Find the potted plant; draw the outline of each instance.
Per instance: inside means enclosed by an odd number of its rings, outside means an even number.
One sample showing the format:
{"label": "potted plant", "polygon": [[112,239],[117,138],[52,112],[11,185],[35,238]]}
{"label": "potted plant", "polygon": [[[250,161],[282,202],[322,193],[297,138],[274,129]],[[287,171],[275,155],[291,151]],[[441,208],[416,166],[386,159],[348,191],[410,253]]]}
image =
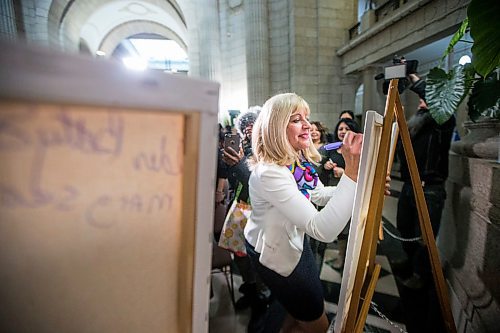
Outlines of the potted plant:
{"label": "potted plant", "polygon": [[[500,11],[500,0],[472,0],[469,4],[467,10],[467,17],[453,37],[441,60],[441,65],[447,55],[451,53],[458,42],[468,42],[461,40],[468,31],[473,39],[472,51],[472,64],[458,65],[447,72],[439,67],[432,68],[427,76],[426,95],[429,112],[436,121],[441,124],[448,120],[458,109],[461,103],[468,97],[467,106],[467,114],[471,121],[464,123],[465,127],[480,129],[481,134],[475,134],[459,143],[452,146],[452,150],[465,155],[490,158],[497,158],[500,127],[500,21],[497,16]],[[493,136],[493,143],[484,156],[480,156],[485,148],[481,146],[473,147],[476,141],[489,140],[485,136]],[[488,125],[478,124],[481,119],[488,119]]]}

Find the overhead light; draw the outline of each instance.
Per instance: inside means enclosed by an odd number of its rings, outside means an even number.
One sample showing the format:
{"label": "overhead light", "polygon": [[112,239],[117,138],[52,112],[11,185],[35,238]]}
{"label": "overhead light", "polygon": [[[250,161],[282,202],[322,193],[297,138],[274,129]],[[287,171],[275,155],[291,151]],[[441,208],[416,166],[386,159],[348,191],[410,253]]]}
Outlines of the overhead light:
{"label": "overhead light", "polygon": [[459,60],[459,64],[461,65],[464,65],[468,63],[471,63],[471,59],[470,56],[466,55],[462,56]]}
{"label": "overhead light", "polygon": [[105,56],[106,54],[107,53],[101,50],[97,50],[96,53],[97,56]]}
{"label": "overhead light", "polygon": [[126,58],[122,58],[122,60],[124,64],[128,69],[135,70],[145,70],[147,67],[147,61],[141,58],[137,57],[124,57]]}

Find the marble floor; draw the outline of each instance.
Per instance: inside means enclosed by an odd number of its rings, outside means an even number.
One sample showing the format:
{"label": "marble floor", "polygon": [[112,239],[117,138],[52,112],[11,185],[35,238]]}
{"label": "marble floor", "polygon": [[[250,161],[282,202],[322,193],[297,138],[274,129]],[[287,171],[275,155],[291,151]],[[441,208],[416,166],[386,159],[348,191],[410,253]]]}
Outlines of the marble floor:
{"label": "marble floor", "polygon": [[[383,319],[382,316],[371,310],[366,321],[365,332],[401,332],[400,328],[405,330],[405,326],[402,322],[402,317],[398,287],[389,262],[397,261],[404,255],[398,241],[391,237],[385,231],[384,240],[380,241],[377,247],[377,262],[381,264],[382,270],[376,288],[373,302],[377,304],[378,309],[387,319]],[[249,309],[236,312],[232,304],[225,277],[223,273],[213,273],[212,280],[213,296],[210,301],[209,326],[209,333],[239,333],[247,332],[247,328],[251,314]],[[336,314],[342,276],[342,272],[333,268],[332,263],[338,253],[335,242],[328,246],[325,255],[320,277],[322,281],[325,293],[326,308],[327,312]],[[383,220],[385,229],[392,233],[397,233],[395,226],[396,217],[397,197],[402,184],[394,179],[391,185],[392,196],[386,198],[383,213]],[[238,291],[238,287],[241,283],[241,277],[234,274],[236,300],[241,296]]]}

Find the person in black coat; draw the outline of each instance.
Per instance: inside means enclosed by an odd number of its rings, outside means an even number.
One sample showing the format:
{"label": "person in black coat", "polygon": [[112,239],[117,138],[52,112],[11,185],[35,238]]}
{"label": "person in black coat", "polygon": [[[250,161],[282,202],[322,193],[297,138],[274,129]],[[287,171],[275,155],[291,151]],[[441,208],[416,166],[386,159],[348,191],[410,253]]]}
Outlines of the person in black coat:
{"label": "person in black coat", "polygon": [[[229,207],[234,199],[251,204],[248,193],[248,181],[250,177],[250,171],[246,160],[252,155],[251,140],[253,125],[261,108],[256,106],[250,108],[238,116],[235,121],[235,127],[241,138],[241,146],[238,152],[229,147],[222,150],[222,160],[226,165],[227,177],[231,191],[230,190]],[[268,301],[268,290],[258,277],[247,255],[240,257],[235,255],[234,260],[242,276],[243,282],[239,290],[243,295],[236,303],[236,309],[239,310],[252,306],[252,310],[257,311],[264,311]],[[238,198],[235,198],[235,193],[240,183],[242,186]]]}
{"label": "person in black coat", "polygon": [[[409,74],[410,80],[413,84],[410,88],[420,97],[417,113],[408,120],[408,127],[429,215],[434,237],[438,236],[441,218],[446,198],[445,182],[448,176],[448,158],[453,132],[456,124],[455,115],[440,126],[431,116],[425,100],[425,87],[426,83],[415,74]],[[408,332],[415,332],[428,331],[441,332],[445,331],[438,306],[437,294],[433,286],[431,267],[427,249],[423,241],[402,241],[402,246],[408,258],[406,262],[399,265],[401,270],[407,272],[407,278],[398,279],[403,288],[401,297],[406,316]],[[421,236],[420,224],[410,175],[401,141],[397,145],[397,152],[401,165],[400,171],[403,184],[398,200],[397,217],[397,227],[402,237],[406,239],[414,239]],[[417,308],[412,304],[421,304]]]}

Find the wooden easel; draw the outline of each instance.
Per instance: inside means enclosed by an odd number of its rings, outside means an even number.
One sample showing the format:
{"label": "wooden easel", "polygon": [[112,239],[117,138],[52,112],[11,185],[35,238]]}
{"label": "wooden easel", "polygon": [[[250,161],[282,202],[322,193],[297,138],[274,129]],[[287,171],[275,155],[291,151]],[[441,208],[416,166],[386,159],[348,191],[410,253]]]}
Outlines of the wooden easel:
{"label": "wooden easel", "polygon": [[[396,118],[411,177],[418,212],[419,222],[423,240],[427,246],[436,290],[446,329],[450,333],[457,333],[450,307],[448,293],[440,262],[421,183],[406,121],[398,90],[398,79],[391,79],[386,102],[385,113],[374,179],[362,245],[357,268],[355,279],[345,326],[342,332],[363,332],[364,327],[381,268],[375,261],[376,251],[384,198],[385,179],[392,160],[390,156],[392,124]],[[390,165],[386,162],[391,159]]]}

